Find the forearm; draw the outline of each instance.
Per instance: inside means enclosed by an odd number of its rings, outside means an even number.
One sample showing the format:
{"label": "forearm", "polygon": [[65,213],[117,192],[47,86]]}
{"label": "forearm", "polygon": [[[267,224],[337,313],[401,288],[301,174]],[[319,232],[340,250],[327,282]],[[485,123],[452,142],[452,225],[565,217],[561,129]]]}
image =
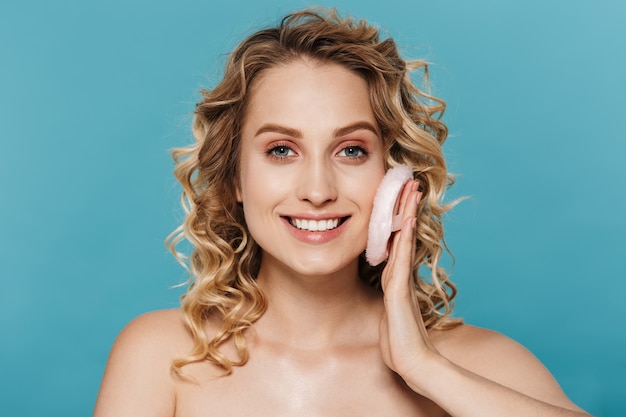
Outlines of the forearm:
{"label": "forearm", "polygon": [[405,381],[413,390],[437,403],[441,407],[451,416],[458,417],[546,416],[590,416],[585,413],[553,405],[531,397],[478,375],[455,364],[441,356],[437,355],[425,366],[415,370],[411,373],[403,376]]}

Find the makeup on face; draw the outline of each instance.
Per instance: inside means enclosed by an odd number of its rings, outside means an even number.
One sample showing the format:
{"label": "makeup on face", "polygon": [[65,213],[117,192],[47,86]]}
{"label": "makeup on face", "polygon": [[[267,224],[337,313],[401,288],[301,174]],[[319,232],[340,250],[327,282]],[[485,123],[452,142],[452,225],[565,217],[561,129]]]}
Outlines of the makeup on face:
{"label": "makeup on face", "polygon": [[286,65],[269,69],[260,76],[251,92],[245,121],[242,131],[238,198],[243,204],[248,229],[263,251],[265,260],[271,258],[302,274],[316,274],[333,273],[357,262],[367,243],[367,230],[376,188],[384,176],[383,146],[376,119],[370,104],[367,83],[357,74],[338,65],[313,63],[298,60]]}

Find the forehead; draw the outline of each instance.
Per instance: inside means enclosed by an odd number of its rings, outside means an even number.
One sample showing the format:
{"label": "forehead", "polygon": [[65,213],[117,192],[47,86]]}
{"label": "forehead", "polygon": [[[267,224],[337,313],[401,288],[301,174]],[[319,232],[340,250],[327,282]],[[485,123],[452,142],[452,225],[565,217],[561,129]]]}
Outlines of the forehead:
{"label": "forehead", "polygon": [[360,118],[375,121],[370,101],[368,84],[360,75],[338,64],[321,62],[308,59],[298,59],[289,63],[267,69],[252,83],[246,108],[246,122],[254,123],[258,119],[275,119],[286,118],[290,120],[276,120],[276,122],[296,122],[300,119],[314,117],[319,115],[336,116],[332,118]]}

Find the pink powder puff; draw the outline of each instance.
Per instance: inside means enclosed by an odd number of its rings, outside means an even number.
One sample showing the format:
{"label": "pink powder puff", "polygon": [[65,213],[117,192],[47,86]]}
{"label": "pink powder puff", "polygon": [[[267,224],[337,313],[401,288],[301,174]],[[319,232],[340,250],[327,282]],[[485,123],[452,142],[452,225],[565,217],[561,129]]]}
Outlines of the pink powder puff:
{"label": "pink powder puff", "polygon": [[365,254],[367,262],[371,265],[375,266],[386,260],[388,256],[388,241],[394,229],[394,215],[393,211],[400,193],[404,185],[409,179],[413,178],[412,168],[406,165],[399,165],[388,170],[380,184],[375,195],[373,208],[369,223],[368,234],[368,240]]}

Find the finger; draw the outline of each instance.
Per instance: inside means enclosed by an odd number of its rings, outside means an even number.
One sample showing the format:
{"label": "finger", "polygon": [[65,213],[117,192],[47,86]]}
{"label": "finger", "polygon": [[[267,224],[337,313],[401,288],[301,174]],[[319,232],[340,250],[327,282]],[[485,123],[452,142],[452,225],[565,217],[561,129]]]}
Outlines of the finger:
{"label": "finger", "polygon": [[392,222],[392,231],[396,232],[401,229],[403,221],[406,217],[405,215],[407,203],[410,199],[413,192],[417,190],[418,184],[415,180],[411,180],[404,184],[401,194],[397,200],[393,212],[394,214]]}
{"label": "finger", "polygon": [[404,207],[407,196],[410,191],[410,181],[407,181],[407,182],[403,184],[401,192],[399,196],[396,201],[396,203],[394,209],[394,214],[396,214],[401,213]]}
{"label": "finger", "polygon": [[394,209],[394,214],[402,215],[404,213],[406,205],[411,193],[413,192],[415,180],[409,180],[403,185],[402,192],[398,200]]}
{"label": "finger", "polygon": [[416,217],[407,217],[403,223],[401,231],[394,236],[392,249],[388,263],[383,275],[383,289],[386,294],[393,294],[405,296],[408,295],[409,282],[412,276],[412,270],[415,242],[415,233]]}
{"label": "finger", "polygon": [[[401,231],[398,235],[395,250],[395,256],[396,264],[403,266],[407,266],[407,269],[410,269],[410,262],[412,259],[412,255],[414,239],[415,217],[407,217],[404,221]],[[406,268],[399,268],[403,271]]]}
{"label": "finger", "polygon": [[[401,211],[398,215],[400,218],[400,228],[404,228],[404,224],[407,219],[412,218],[416,216],[418,204],[421,196],[421,193],[417,191],[418,187],[417,181],[410,181],[405,187],[402,194],[401,203]],[[399,239],[399,233],[395,233],[391,240],[389,253],[390,253],[388,262],[393,262],[395,258],[396,249],[395,248]]]}

